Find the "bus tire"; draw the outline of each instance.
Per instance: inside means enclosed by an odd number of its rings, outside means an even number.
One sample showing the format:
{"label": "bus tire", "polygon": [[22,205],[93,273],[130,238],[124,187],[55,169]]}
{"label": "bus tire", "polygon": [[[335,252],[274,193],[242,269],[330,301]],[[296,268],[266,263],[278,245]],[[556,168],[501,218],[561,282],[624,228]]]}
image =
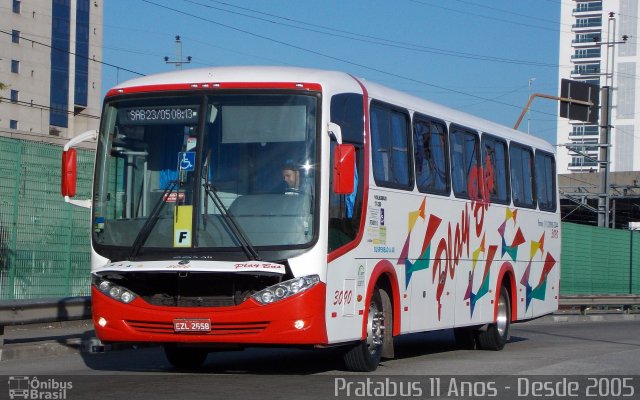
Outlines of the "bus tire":
{"label": "bus tire", "polygon": [[168,343],[164,345],[164,350],[166,358],[172,366],[178,369],[192,369],[201,367],[208,355],[208,350],[199,348],[180,347],[175,344]]}
{"label": "bus tire", "polygon": [[[388,292],[376,286],[373,291],[369,305],[367,316],[367,335],[366,339],[348,349],[344,355],[344,362],[346,367],[349,371],[360,372],[369,372],[373,371],[377,368],[381,358],[386,335],[392,335],[391,322],[392,321],[392,310],[384,310],[385,304],[382,299],[384,295],[389,298]],[[391,316],[391,318],[385,318],[385,315]],[[390,301],[385,303],[390,305]]]}
{"label": "bus tire", "polygon": [[502,350],[509,339],[510,335],[511,315],[511,308],[508,290],[503,286],[501,286],[498,299],[496,321],[488,326],[488,328],[484,331],[479,331],[477,334],[477,344],[479,349],[486,350]]}

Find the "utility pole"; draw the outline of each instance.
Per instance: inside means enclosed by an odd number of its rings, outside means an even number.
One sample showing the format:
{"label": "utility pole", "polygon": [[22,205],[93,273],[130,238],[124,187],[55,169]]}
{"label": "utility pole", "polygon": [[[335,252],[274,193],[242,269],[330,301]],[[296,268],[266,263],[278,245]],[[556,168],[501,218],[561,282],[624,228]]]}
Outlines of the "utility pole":
{"label": "utility pole", "polygon": [[[628,35],[622,35],[622,41],[616,41],[616,22],[614,13],[610,11],[609,15],[606,41],[600,41],[599,37],[594,38],[594,45],[601,46],[606,46],[606,61],[605,72],[596,74],[603,76],[605,80],[603,85],[599,88],[601,109],[599,122],[600,134],[598,146],[599,152],[597,160],[586,153],[583,149],[593,144],[578,144],[574,143],[566,145],[569,150],[587,159],[597,161],[599,173],[599,179],[597,196],[598,200],[597,209],[589,208],[598,214],[598,227],[610,227],[610,201],[609,188],[611,133],[611,120],[613,96],[615,61],[615,45],[627,43]],[[596,120],[577,118],[571,118],[574,114],[570,114],[568,106],[566,111],[561,107],[560,116],[596,124]],[[572,90],[570,85],[563,85],[566,80],[562,79],[562,90]],[[582,104],[574,100],[569,103]],[[591,102],[597,103],[597,98]],[[566,96],[571,98],[570,93]],[[590,94],[592,89],[588,88]],[[595,90],[597,86],[593,85]],[[595,117],[595,113],[591,115]]]}
{"label": "utility pole", "polygon": [[611,123],[610,125],[611,97],[612,91],[610,86],[603,86],[601,90],[601,102],[602,106],[601,110],[600,129],[599,165],[600,178],[598,204],[598,227],[609,227],[609,171],[610,135]]}
{"label": "utility pole", "polygon": [[170,60],[168,56],[165,56],[164,59],[165,63],[170,64],[174,64],[178,70],[182,70],[182,65],[191,63],[192,57],[190,56],[187,57],[186,60],[183,60],[182,55],[182,42],[180,36],[176,34],[175,41],[177,49],[177,53],[178,57],[177,60]]}
{"label": "utility pole", "polygon": [[[527,112],[527,134],[530,134],[530,127],[531,123],[530,112],[530,108]],[[531,95],[531,93],[532,83],[537,79],[534,77],[530,78],[529,77],[528,83],[529,95]]]}
{"label": "utility pole", "polygon": [[613,88],[614,83],[613,78],[615,67],[615,44],[625,44],[628,39],[627,35],[622,35],[622,41],[616,41],[616,21],[614,12],[609,12],[607,41],[598,44],[606,45],[607,55],[605,75],[605,84],[601,90],[602,106],[601,110],[599,164],[600,179],[598,205],[598,226],[603,227],[609,227],[609,221],[610,207],[609,202],[610,198],[609,193],[610,153],[611,137],[611,115]]}

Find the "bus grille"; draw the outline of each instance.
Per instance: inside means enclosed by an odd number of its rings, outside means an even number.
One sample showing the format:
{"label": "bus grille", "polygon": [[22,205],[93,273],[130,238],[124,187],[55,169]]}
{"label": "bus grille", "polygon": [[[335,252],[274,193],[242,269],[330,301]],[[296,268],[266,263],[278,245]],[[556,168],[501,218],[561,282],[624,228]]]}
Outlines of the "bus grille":
{"label": "bus grille", "polygon": [[159,295],[157,294],[152,296],[145,296],[142,298],[150,304],[158,306],[196,307],[221,307],[233,306],[237,305],[233,296],[177,296]]}
{"label": "bus grille", "polygon": [[[270,323],[268,322],[257,322],[235,323],[215,323],[211,322],[211,332],[199,333],[196,334],[213,335],[237,335],[258,334],[264,331]],[[132,321],[125,321],[131,328],[141,333],[162,334],[171,334],[175,333],[173,323],[169,322]]]}
{"label": "bus grille", "polygon": [[278,283],[284,278],[277,274],[264,275],[249,273],[226,273],[212,272],[170,271],[166,272],[148,271],[114,272],[108,271],[99,275],[117,285],[127,288],[149,304],[156,306],[169,307],[228,307],[240,305],[253,294],[265,288]]}

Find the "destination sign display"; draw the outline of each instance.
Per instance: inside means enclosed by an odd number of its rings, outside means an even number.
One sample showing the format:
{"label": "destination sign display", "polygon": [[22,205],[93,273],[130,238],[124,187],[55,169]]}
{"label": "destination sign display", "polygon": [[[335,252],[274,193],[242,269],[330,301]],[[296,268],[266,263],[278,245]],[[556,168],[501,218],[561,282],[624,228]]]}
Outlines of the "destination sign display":
{"label": "destination sign display", "polygon": [[197,124],[198,120],[198,105],[183,105],[175,106],[171,106],[137,107],[118,109],[118,115],[120,124],[127,125],[171,124]]}

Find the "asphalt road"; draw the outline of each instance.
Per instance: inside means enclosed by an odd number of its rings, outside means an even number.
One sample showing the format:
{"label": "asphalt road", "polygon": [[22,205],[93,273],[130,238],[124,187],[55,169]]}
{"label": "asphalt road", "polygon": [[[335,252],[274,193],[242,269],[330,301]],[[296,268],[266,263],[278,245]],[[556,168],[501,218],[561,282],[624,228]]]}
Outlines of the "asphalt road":
{"label": "asphalt road", "polygon": [[[220,352],[210,354],[203,368],[196,371],[177,371],[168,364],[161,349],[156,347],[96,354],[74,353],[49,357],[1,361],[0,371],[2,375],[36,377],[45,390],[62,392],[61,386],[71,384],[64,393],[66,399],[98,399],[149,398],[157,399],[312,398],[362,397],[381,397],[367,390],[376,389],[375,382],[387,382],[381,393],[387,397],[401,389],[415,397],[430,398],[434,376],[442,377],[444,386],[448,388],[452,378],[471,382],[469,388],[482,396],[466,397],[457,392],[440,393],[440,398],[481,398],[494,393],[485,384],[494,380],[507,379],[507,383],[495,383],[500,386],[496,398],[562,398],[561,386],[555,387],[553,395],[533,396],[535,387],[518,387],[522,392],[508,393],[504,387],[515,383],[515,376],[533,376],[545,380],[577,380],[582,391],[591,377],[599,385],[593,398],[622,398],[633,390],[633,398],[640,398],[640,319],[590,322],[532,322],[513,325],[511,342],[501,352],[460,350],[456,348],[451,330],[409,335],[396,339],[396,359],[384,361],[376,372],[366,375],[344,372],[338,349],[313,350],[258,348],[235,352]],[[9,382],[4,379],[0,386],[0,399],[7,391]],[[418,397],[411,389],[422,389]],[[619,393],[619,397],[601,396]],[[631,378],[621,382],[622,376]]]}

